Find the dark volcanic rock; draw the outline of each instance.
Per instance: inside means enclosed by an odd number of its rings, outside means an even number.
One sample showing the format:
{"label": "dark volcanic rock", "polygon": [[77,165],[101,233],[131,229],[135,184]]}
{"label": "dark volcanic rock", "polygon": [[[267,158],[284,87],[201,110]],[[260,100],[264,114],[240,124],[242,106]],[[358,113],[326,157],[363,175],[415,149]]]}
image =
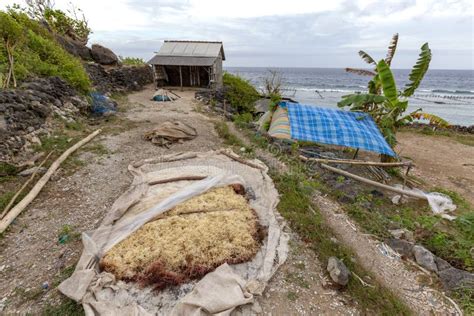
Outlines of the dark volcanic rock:
{"label": "dark volcanic rock", "polygon": [[118,67],[108,70],[100,65],[92,63],[85,64],[85,68],[96,89],[104,93],[107,92],[123,92],[140,90],[146,85],[153,83],[153,75],[151,67],[146,65],[142,66],[128,67],[129,66]]}
{"label": "dark volcanic rock", "polygon": [[0,160],[5,161],[9,161],[14,157],[26,150],[25,145],[39,142],[38,136],[46,127],[49,118],[53,113],[65,120],[70,121],[81,113],[87,113],[89,109],[89,104],[85,98],[77,94],[75,90],[60,78],[54,77],[33,79],[22,84],[18,89],[0,90]]}
{"label": "dark volcanic rock", "polygon": [[93,44],[91,48],[91,52],[92,58],[94,61],[102,65],[116,65],[120,62],[118,58],[113,51],[103,46],[97,44]]}

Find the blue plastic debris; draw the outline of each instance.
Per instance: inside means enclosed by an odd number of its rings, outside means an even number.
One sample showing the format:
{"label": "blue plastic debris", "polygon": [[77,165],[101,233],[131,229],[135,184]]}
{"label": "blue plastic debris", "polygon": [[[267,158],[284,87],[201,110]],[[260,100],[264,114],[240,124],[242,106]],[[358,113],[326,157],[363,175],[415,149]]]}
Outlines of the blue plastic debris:
{"label": "blue plastic debris", "polygon": [[153,98],[154,101],[163,102],[171,101],[170,97],[169,97],[166,95],[155,95]]}
{"label": "blue plastic debris", "polygon": [[106,96],[105,95],[98,92],[93,92],[91,93],[92,103],[92,114],[100,116],[106,114],[111,114],[116,112],[117,110],[117,103]]}

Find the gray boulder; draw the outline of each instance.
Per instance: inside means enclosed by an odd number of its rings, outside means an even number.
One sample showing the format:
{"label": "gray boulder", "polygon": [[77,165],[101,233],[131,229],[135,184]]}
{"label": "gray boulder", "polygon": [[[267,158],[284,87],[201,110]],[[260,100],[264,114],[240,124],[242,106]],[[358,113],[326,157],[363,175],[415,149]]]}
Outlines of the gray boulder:
{"label": "gray boulder", "polygon": [[92,59],[96,62],[103,65],[116,65],[120,62],[118,58],[113,51],[103,46],[97,44],[93,44],[91,48],[91,51]]}
{"label": "gray boulder", "polygon": [[349,280],[350,272],[347,267],[346,267],[342,261],[335,257],[330,257],[328,261],[327,270],[329,273],[332,280],[336,283],[342,286],[346,286],[347,285]]}
{"label": "gray boulder", "polygon": [[430,251],[423,247],[416,244],[413,248],[413,254],[417,263],[428,270],[433,272],[437,272],[438,270],[435,260],[435,257]]}
{"label": "gray boulder", "polygon": [[87,46],[80,42],[69,38],[64,37],[60,35],[56,35],[56,38],[58,42],[67,52],[71,54],[84,60],[88,61],[92,59],[91,50],[91,49],[87,47]]}
{"label": "gray boulder", "polygon": [[452,267],[439,272],[437,273],[440,278],[444,287],[450,290],[463,287],[467,288],[474,289],[474,274],[466,271]]}

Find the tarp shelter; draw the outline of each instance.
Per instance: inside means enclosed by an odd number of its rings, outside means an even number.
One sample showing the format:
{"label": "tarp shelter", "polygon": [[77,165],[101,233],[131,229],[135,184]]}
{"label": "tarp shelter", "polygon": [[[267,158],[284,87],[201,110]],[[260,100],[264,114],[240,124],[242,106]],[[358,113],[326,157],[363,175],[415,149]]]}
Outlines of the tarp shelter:
{"label": "tarp shelter", "polygon": [[222,86],[223,74],[222,63],[225,58],[225,56],[222,42],[208,41],[189,41],[165,40],[161,48],[156,54],[148,63],[153,66],[156,84],[159,86],[167,85],[172,86],[204,87],[205,88]]}
{"label": "tarp shelter", "polygon": [[[326,144],[343,146],[361,149],[391,156],[397,156],[394,152],[384,138],[370,115],[359,112],[352,112],[326,108],[289,102],[281,102],[279,107],[283,109],[287,109],[291,139],[316,142]],[[282,132],[282,116],[286,112],[281,110],[274,118],[270,127],[271,132],[273,126],[276,131]]]}

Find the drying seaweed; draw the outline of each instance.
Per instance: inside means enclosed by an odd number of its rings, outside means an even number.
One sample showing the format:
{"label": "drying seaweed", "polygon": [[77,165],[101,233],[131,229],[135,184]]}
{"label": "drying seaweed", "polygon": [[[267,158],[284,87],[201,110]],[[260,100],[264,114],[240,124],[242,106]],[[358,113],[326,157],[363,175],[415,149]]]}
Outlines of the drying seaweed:
{"label": "drying seaweed", "polygon": [[152,285],[157,289],[172,285],[176,285],[200,277],[213,270],[224,262],[234,264],[247,261],[254,257],[259,248],[264,231],[258,223],[258,218],[243,195],[245,190],[239,184],[225,187],[216,188],[182,203],[165,213],[157,219],[144,225],[138,230],[108,251],[101,261],[101,266],[104,270],[112,273],[118,278],[124,280],[138,281],[141,285]]}

